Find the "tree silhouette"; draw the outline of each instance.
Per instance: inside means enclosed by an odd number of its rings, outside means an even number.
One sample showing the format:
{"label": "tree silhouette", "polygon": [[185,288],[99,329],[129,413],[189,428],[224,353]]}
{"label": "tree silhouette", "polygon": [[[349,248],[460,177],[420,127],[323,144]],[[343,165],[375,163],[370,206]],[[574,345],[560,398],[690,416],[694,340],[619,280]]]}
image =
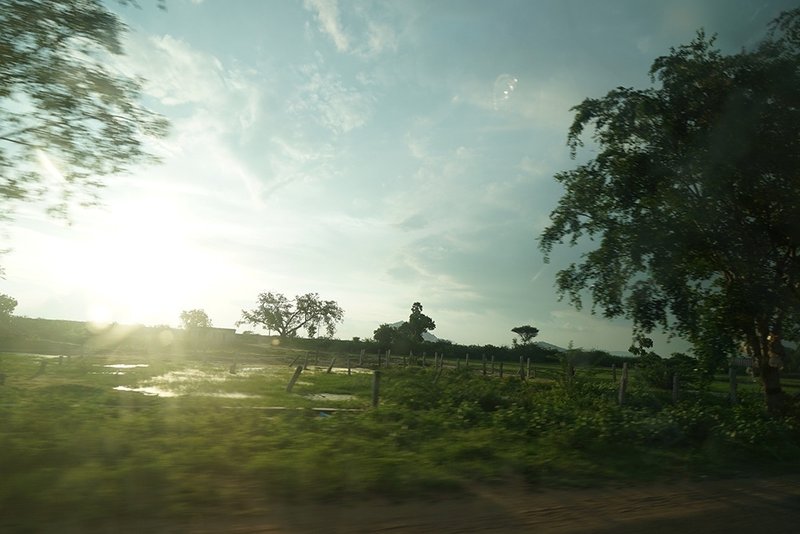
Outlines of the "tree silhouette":
{"label": "tree silhouette", "polygon": [[192,310],[186,310],[181,312],[180,317],[181,323],[184,329],[201,328],[211,327],[212,323],[205,311],[201,309],[194,309]]}
{"label": "tree silhouette", "polygon": [[409,335],[412,341],[417,342],[421,342],[423,339],[422,335],[426,332],[436,328],[435,322],[428,316],[422,313],[423,308],[420,302],[415,302],[412,306],[408,323]]}
{"label": "tree silhouette", "polygon": [[520,336],[520,338],[523,344],[527,344],[531,343],[534,338],[538,335],[539,329],[535,327],[528,325],[523,325],[511,329],[512,332]]}
{"label": "tree silhouette", "polygon": [[317,335],[321,326],[325,327],[327,336],[332,338],[336,329],[336,324],[343,320],[344,310],[333,300],[322,300],[317,293],[309,293],[297,296],[292,300],[280,293],[267,292],[259,294],[256,309],[242,311],[242,319],[237,324],[252,324],[276,331],[280,337],[295,337],[300,329],[305,329],[311,338]]}
{"label": "tree silhouette", "polygon": [[618,87],[601,98],[587,99],[577,106],[567,140],[574,158],[586,130],[591,132],[598,154],[587,162],[555,176],[565,191],[539,241],[546,258],[557,243],[596,243],[596,247],[557,274],[557,289],[579,308],[586,290],[606,317],[627,316],[634,321],[635,334],[646,334],[659,327],[687,337],[702,358],[722,358],[743,341],[755,357],[770,411],[779,411],[783,400],[780,382],[784,338],[796,338],[800,307],[800,135],[800,8],[775,19],[766,38],[752,49],[729,55],[722,54],[702,31],[690,42],[655,60],[650,71],[655,86],[644,89]]}

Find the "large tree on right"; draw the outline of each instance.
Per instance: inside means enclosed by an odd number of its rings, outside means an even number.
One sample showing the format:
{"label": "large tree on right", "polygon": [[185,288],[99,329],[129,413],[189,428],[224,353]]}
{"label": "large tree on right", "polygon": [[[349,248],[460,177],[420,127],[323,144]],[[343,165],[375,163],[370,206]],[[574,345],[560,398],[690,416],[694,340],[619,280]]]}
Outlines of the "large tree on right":
{"label": "large tree on right", "polygon": [[557,274],[557,289],[578,308],[587,294],[606,317],[625,316],[633,320],[635,333],[640,336],[659,328],[684,336],[692,342],[699,357],[717,361],[741,345],[755,358],[769,411],[779,412],[785,399],[780,383],[784,339],[797,339],[800,300],[800,10],[782,13],[772,24],[765,38],[755,47],[730,55],[723,54],[701,30],[694,40],[655,60],[650,70],[653,86],[643,89],[618,87],[601,98],[588,98],[573,109],[575,117],[567,138],[574,159],[587,135],[597,152],[590,160],[556,176],[565,191],[539,240],[547,261],[554,247],[561,243],[586,246],[589,251]]}

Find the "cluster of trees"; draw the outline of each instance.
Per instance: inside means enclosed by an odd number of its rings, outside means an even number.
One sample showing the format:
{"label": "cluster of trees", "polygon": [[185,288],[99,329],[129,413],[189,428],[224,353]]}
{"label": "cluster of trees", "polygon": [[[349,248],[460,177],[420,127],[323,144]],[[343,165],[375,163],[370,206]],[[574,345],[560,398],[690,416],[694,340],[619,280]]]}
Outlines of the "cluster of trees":
{"label": "cluster of trees", "polygon": [[418,302],[413,302],[411,309],[411,313],[408,320],[398,324],[382,324],[374,331],[373,338],[378,344],[380,350],[386,350],[391,349],[397,352],[407,352],[416,348],[423,342],[423,334],[436,328],[435,322],[428,316],[423,313],[423,308],[422,304]]}

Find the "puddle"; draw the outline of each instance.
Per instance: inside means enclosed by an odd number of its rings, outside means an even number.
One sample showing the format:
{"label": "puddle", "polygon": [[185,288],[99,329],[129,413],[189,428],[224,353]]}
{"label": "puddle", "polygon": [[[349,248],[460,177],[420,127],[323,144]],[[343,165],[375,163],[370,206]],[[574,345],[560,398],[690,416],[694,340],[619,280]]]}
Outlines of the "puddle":
{"label": "puddle", "polygon": [[153,377],[148,381],[155,383],[169,383],[167,384],[203,381],[219,382],[227,380],[229,373],[221,371],[213,374],[202,371],[198,369],[185,369],[187,370],[174,371]]}
{"label": "puddle", "polygon": [[112,389],[118,391],[139,393],[150,396],[167,397],[175,397],[179,395],[175,392],[156,387],[144,387],[134,388],[122,386],[118,386]]}
{"label": "puddle", "polygon": [[66,358],[70,357],[66,355],[57,355],[41,354],[33,353],[11,352],[1,352],[0,356],[20,356],[42,358],[51,359]]}
{"label": "puddle", "polygon": [[[351,368],[351,374],[372,374],[374,370],[363,368]],[[344,368],[333,368],[331,371],[332,374],[343,374],[347,375],[348,371],[346,367]],[[321,371],[327,373],[327,367]]]}
{"label": "puddle", "polygon": [[108,364],[102,366],[106,368],[122,369],[145,368],[149,367],[149,364]]}
{"label": "puddle", "polygon": [[259,396],[250,394],[217,392],[184,394],[177,392],[153,386],[139,387],[135,388],[122,386],[118,386],[113,389],[117,391],[140,393],[148,396],[169,397],[187,396],[198,397],[208,397],[232,399],[236,399],[259,398]]}
{"label": "puddle", "polygon": [[216,393],[197,394],[192,396],[200,396],[220,398],[237,399],[255,398],[259,398],[259,396],[250,394],[238,393],[227,393],[220,392]]}
{"label": "puddle", "polygon": [[354,400],[356,397],[350,394],[341,394],[323,393],[318,394],[313,394],[308,396],[308,398],[316,400],[339,401],[343,401]]}

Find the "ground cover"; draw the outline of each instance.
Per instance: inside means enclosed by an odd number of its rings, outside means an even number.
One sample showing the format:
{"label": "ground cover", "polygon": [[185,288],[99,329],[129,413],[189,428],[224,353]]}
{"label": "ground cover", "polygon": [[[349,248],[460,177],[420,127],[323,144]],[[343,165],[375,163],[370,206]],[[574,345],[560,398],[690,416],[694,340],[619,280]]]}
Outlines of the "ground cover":
{"label": "ground cover", "polygon": [[[767,418],[757,393],[741,392],[739,404],[731,408],[723,396],[688,392],[675,404],[667,392],[653,391],[632,373],[627,405],[617,406],[615,385],[607,371],[580,370],[568,381],[556,366],[538,366],[537,378],[524,381],[510,371],[504,377],[484,376],[476,368],[444,369],[394,366],[382,369],[380,407],[371,410],[371,373],[327,373],[327,357],[302,373],[291,394],[285,388],[301,353],[274,351],[267,355],[191,355],[99,354],[60,360],[32,355],[2,354],[0,365],[7,378],[0,388],[0,508],[15,511],[0,518],[0,527],[24,529],[98,528],[112,519],[126,525],[146,517],[165,520],[260,513],[274,504],[385,497],[396,499],[458,495],[475,486],[517,482],[529,488],[589,486],[610,483],[769,473],[791,469],[800,450],[800,428],[796,418]],[[311,407],[347,408],[355,411],[311,411]],[[148,386],[171,393],[166,396],[146,394]]]}

